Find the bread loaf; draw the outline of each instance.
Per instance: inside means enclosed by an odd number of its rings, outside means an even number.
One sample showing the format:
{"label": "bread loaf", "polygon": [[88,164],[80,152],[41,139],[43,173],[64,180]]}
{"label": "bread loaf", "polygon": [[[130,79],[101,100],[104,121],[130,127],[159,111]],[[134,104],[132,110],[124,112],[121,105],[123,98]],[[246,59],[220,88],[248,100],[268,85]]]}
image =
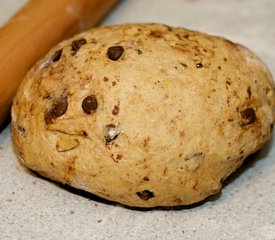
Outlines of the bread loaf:
{"label": "bread loaf", "polygon": [[114,26],[95,28],[62,42],[55,47],[29,71],[18,91],[13,103],[12,114],[12,130],[15,149],[19,157],[25,165],[44,176],[54,180],[92,193],[103,198],[131,206],[143,207],[187,205],[198,202],[220,191],[223,181],[242,164],[245,158],[263,146],[270,138],[275,116],[275,92],[271,74],[258,57],[242,45],[236,44],[223,38],[181,28],[175,28],[159,24],[126,24]]}

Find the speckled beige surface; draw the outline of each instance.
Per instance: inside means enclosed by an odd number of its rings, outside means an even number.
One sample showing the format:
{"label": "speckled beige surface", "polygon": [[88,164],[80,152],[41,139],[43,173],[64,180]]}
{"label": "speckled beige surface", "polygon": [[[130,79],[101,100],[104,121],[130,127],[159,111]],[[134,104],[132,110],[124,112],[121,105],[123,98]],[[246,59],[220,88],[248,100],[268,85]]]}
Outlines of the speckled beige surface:
{"label": "speckled beige surface", "polygon": [[[275,180],[274,176],[275,166],[275,147],[273,139],[258,154],[250,158],[242,168],[228,182],[220,195],[195,207],[169,211],[158,210],[148,211],[139,211],[127,209],[101,202],[90,195],[57,185],[34,175],[20,165],[12,151],[9,126],[0,135],[0,239],[138,239],[206,239],[275,240]],[[160,22],[176,26],[181,26],[223,36],[247,46],[260,56],[270,69],[275,76],[275,31],[273,25],[275,2],[271,0],[260,1],[256,0],[208,1],[204,0],[175,0],[171,1],[159,0],[129,0],[123,2],[103,24],[111,24],[125,22]],[[21,1],[0,1],[1,24],[12,13]]]}

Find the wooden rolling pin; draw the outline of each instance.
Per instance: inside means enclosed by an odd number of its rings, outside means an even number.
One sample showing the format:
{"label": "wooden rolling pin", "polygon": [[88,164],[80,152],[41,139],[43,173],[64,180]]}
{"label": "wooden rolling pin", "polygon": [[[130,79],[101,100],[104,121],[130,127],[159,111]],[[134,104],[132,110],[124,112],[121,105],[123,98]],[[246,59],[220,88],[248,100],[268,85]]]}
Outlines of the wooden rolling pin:
{"label": "wooden rolling pin", "polygon": [[93,26],[99,22],[104,16],[119,0],[30,0],[27,4],[0,29],[0,127],[9,114],[12,100],[22,79],[33,64],[47,52],[52,47],[64,38]]}

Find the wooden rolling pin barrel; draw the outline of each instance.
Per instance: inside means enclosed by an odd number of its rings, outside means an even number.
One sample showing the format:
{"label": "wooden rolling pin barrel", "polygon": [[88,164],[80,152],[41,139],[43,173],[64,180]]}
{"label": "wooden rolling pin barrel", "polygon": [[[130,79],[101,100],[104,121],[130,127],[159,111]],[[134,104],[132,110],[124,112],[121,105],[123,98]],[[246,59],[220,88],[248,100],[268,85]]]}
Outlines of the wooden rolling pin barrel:
{"label": "wooden rolling pin barrel", "polygon": [[9,114],[13,98],[22,79],[33,64],[47,52],[53,46],[63,39],[97,24],[105,15],[119,0],[30,0],[27,4],[6,23],[0,30],[0,121],[1,126]]}

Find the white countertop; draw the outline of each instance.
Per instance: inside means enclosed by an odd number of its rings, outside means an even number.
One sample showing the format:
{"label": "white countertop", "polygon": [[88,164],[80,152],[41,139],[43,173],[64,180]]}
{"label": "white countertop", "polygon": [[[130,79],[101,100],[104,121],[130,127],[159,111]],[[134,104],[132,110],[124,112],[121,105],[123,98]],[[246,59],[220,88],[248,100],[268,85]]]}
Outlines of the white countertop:
{"label": "white countertop", "polygon": [[[140,211],[125,208],[104,203],[92,198],[89,194],[82,193],[38,177],[20,165],[13,152],[10,135],[10,129],[8,125],[0,134],[0,240],[59,239],[122,239],[197,240],[275,240],[275,155],[274,132],[273,138],[256,156],[250,157],[237,173],[232,176],[220,194],[216,198],[195,206],[176,210],[162,210]],[[111,24],[129,22],[159,22],[175,26],[181,26],[214,34],[222,35],[234,41],[244,44],[260,56],[275,77],[275,0],[124,0],[102,24]],[[0,0],[0,25],[14,13],[26,0]]]}

